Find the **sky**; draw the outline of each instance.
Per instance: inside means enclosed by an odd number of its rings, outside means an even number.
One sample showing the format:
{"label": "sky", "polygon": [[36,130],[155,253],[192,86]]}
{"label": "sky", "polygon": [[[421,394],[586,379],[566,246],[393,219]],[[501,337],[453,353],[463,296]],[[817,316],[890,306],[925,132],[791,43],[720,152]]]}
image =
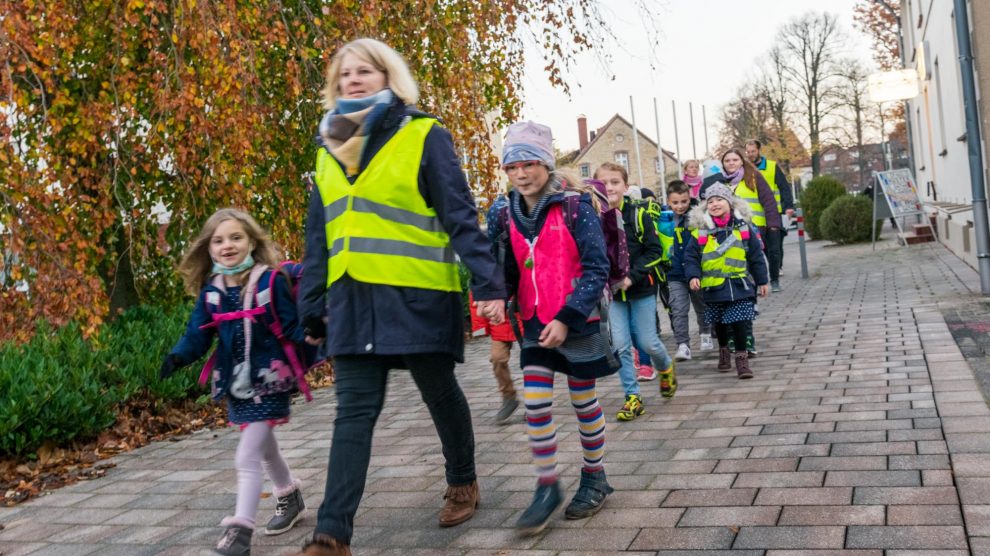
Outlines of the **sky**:
{"label": "sky", "polygon": [[697,155],[701,156],[705,150],[702,105],[707,115],[708,143],[713,148],[717,140],[719,115],[723,105],[734,97],[738,89],[755,70],[758,59],[774,45],[776,31],[790,20],[810,11],[826,11],[837,14],[840,26],[848,36],[846,47],[851,55],[871,65],[869,40],[853,26],[854,0],[652,0],[658,8],[659,44],[655,49],[653,69],[647,55],[650,37],[632,0],[609,0],[602,2],[622,46],[611,45],[613,58],[610,68],[615,77],[613,81],[596,56],[587,53],[578,58],[567,79],[572,88],[571,98],[550,85],[542,68],[544,64],[536,49],[528,49],[526,73],[523,83],[523,117],[549,125],[554,133],[556,147],[564,151],[578,148],[577,118],[581,113],[587,116],[589,130],[602,127],[615,112],[631,121],[630,98],[632,94],[637,127],[652,139],[656,137],[653,97],[657,99],[661,141],[665,149],[676,151],[671,101],[676,101],[680,159],[694,158],[689,121],[689,102],[693,104]]}

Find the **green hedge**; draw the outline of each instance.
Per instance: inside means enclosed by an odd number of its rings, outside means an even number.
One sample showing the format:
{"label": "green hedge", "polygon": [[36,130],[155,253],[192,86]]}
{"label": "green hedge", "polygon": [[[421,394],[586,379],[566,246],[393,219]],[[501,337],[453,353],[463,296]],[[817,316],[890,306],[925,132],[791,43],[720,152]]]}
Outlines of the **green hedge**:
{"label": "green hedge", "polygon": [[157,372],[163,357],[181,335],[191,309],[187,306],[168,308],[144,306],[127,311],[112,323],[107,324],[90,340],[84,339],[77,325],[69,325],[55,331],[43,324],[29,343],[0,345],[0,426],[0,455],[18,455],[31,454],[47,441],[58,444],[90,438],[113,424],[115,406],[142,391],[148,391],[157,399],[181,399],[203,393],[196,384],[199,366],[194,365],[169,381],[158,381]]}
{"label": "green hedge", "polygon": [[845,244],[868,241],[872,232],[873,204],[868,198],[860,196],[844,195],[832,202],[822,215],[821,222],[822,238],[841,244]]}
{"label": "green hedge", "polygon": [[807,233],[814,239],[824,239],[821,227],[821,219],[828,206],[836,199],[847,194],[845,186],[836,179],[830,176],[819,176],[809,181],[800,199],[803,211]]}

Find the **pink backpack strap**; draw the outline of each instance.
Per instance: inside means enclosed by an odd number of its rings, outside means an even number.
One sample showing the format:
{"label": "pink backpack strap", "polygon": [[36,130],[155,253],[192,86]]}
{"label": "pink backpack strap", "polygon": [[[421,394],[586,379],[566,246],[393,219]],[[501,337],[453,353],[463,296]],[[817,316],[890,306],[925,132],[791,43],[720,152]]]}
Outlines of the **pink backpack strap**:
{"label": "pink backpack strap", "polygon": [[[300,358],[295,345],[292,341],[285,337],[283,327],[274,303],[276,297],[274,293],[275,281],[278,270],[273,270],[270,274],[269,280],[270,304],[272,317],[269,328],[273,335],[275,335],[288,359],[299,388],[304,395],[307,402],[313,400],[312,395],[304,376],[306,370],[303,365]],[[284,262],[280,267],[290,264],[292,262]]]}
{"label": "pink backpack strap", "polygon": [[[268,266],[261,264],[257,264],[252,268],[244,298],[244,305],[242,310],[229,313],[215,313],[209,309],[210,304],[206,304],[211,317],[211,322],[200,328],[207,328],[213,326],[217,326],[219,322],[244,318],[245,342],[245,361],[250,361],[251,329],[251,324],[255,319],[256,315],[264,312],[264,308],[252,308],[252,304],[260,277]],[[205,385],[216,365],[217,353],[215,349],[202,368],[199,380],[199,385]],[[223,275],[215,274],[211,279],[210,284],[225,294],[226,290]]]}

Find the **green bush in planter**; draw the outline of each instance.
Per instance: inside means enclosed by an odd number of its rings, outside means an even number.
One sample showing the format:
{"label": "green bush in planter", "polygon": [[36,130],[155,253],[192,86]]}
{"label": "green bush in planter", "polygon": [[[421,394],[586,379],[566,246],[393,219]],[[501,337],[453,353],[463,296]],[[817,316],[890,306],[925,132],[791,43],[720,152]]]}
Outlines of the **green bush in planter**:
{"label": "green bush in planter", "polygon": [[801,206],[804,212],[805,228],[812,239],[825,239],[821,229],[821,219],[828,206],[836,199],[847,194],[845,186],[836,179],[830,176],[820,176],[811,180],[805,188],[800,199]]}
{"label": "green bush in planter", "polygon": [[841,244],[845,244],[868,241],[872,232],[873,202],[867,198],[860,196],[845,195],[832,202],[822,215],[820,225],[822,233],[822,238]]}

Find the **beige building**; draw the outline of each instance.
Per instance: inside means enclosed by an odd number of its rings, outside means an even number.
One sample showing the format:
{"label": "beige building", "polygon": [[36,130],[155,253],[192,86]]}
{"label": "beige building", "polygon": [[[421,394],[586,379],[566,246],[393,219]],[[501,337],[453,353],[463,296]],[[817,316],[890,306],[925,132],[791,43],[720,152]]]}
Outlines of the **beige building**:
{"label": "beige building", "polygon": [[[641,158],[637,156],[636,142],[634,140],[632,124],[617,113],[603,126],[589,133],[586,119],[583,115],[578,118],[579,149],[567,155],[560,163],[561,168],[567,170],[582,178],[592,177],[595,171],[602,163],[613,162],[624,166],[628,172],[630,185],[644,185],[658,194],[660,184],[679,177],[680,173],[677,161],[672,152],[664,150],[665,179],[661,180],[659,175],[660,165],[658,155],[658,146],[656,142],[638,130],[639,151]],[[639,183],[641,174],[643,183]]]}

